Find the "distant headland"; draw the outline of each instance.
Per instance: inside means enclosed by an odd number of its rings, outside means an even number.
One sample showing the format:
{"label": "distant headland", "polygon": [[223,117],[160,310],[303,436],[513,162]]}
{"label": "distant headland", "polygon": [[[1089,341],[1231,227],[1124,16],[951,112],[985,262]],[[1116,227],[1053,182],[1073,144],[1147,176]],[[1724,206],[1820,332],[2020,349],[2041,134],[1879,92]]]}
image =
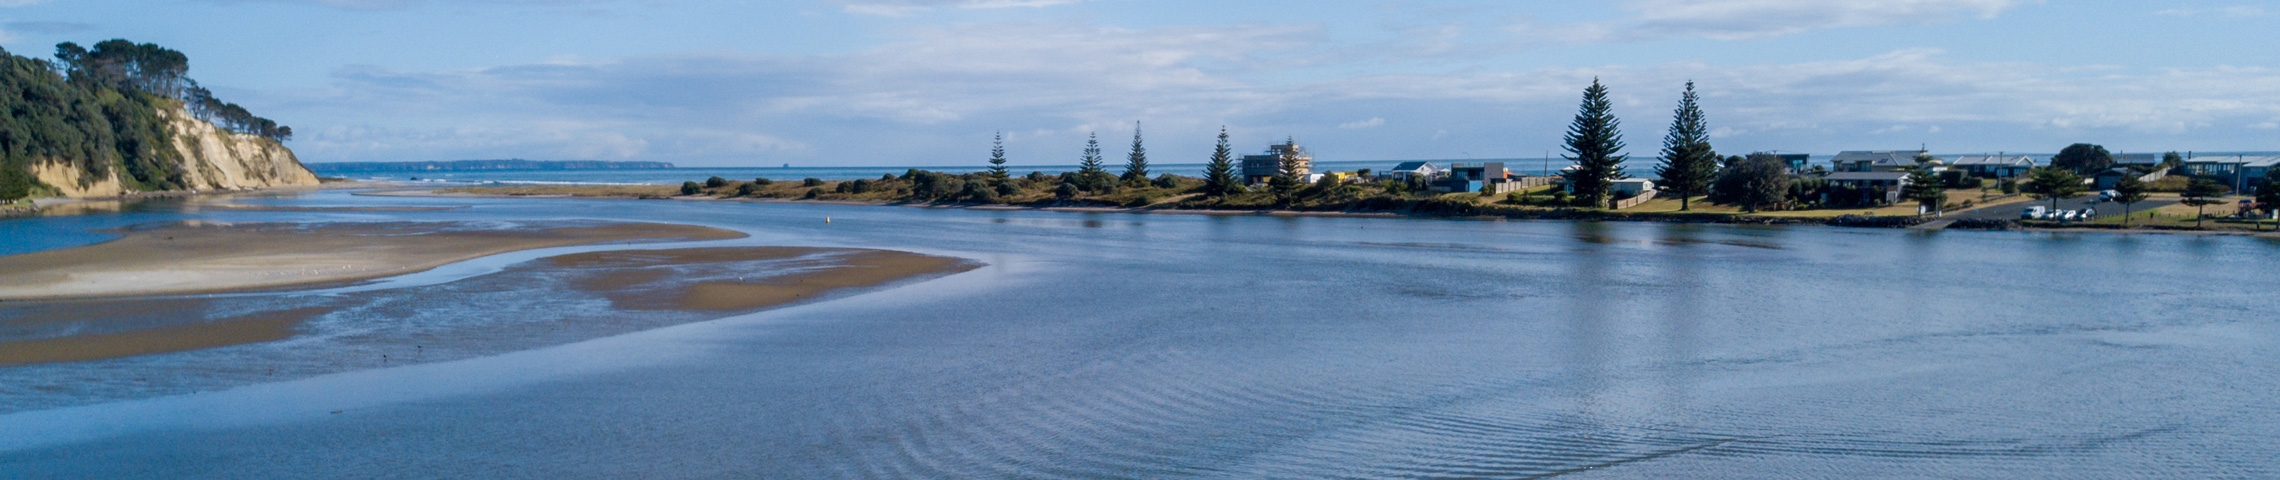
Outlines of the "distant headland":
{"label": "distant headland", "polygon": [[306,164],[310,169],[323,174],[416,172],[532,171],[559,170],[638,170],[675,168],[674,164],[662,162],[620,161],[540,161],[517,159],[491,160],[424,161],[402,162],[360,162],[314,163]]}

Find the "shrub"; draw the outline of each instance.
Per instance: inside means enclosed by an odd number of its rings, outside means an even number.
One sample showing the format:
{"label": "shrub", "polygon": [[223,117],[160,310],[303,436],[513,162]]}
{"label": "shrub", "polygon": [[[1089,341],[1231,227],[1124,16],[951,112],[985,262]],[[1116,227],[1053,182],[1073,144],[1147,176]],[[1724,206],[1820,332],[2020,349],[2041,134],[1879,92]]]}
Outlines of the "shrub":
{"label": "shrub", "polygon": [[1057,199],[1066,201],[1075,198],[1078,194],[1080,189],[1073,183],[1065,182],[1058,185],[1055,190],[1055,194]]}
{"label": "shrub", "polygon": [[760,192],[760,185],[756,183],[745,183],[738,186],[736,193],[739,196],[751,197]]}
{"label": "shrub", "polygon": [[1180,184],[1180,178],[1174,175],[1167,173],[1159,176],[1152,182],[1156,187],[1168,189],[1178,188]]}
{"label": "shrub", "polygon": [[1017,194],[1019,190],[1012,182],[1008,181],[997,182],[995,186],[995,191],[1002,196],[1009,196]]}
{"label": "shrub", "polygon": [[756,178],[750,183],[762,186],[767,186],[773,184],[773,181],[769,179],[764,177]]}
{"label": "shrub", "polygon": [[802,198],[805,199],[815,199],[819,198],[822,192],[822,188],[808,188]]}
{"label": "shrub", "polygon": [[721,188],[727,186],[729,182],[727,179],[718,176],[714,176],[707,179],[704,184],[706,188]]}
{"label": "shrub", "polygon": [[802,182],[803,187],[819,187],[825,184],[823,180],[811,177],[809,178],[805,178]]}
{"label": "shrub", "polygon": [[693,181],[687,181],[680,187],[680,194],[685,196],[690,195],[696,195],[703,192],[703,186]]}

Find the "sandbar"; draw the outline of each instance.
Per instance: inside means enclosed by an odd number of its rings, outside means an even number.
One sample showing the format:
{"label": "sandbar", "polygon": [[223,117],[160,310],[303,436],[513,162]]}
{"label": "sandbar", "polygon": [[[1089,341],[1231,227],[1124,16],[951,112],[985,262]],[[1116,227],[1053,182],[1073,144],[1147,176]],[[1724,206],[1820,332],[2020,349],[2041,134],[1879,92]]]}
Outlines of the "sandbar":
{"label": "sandbar", "polygon": [[159,227],[124,231],[121,238],[93,245],[0,257],[0,301],[205,293],[357,281],[418,272],[446,264],[513,251],[586,244],[743,238],[743,233],[693,225],[645,223],[544,223],[507,225],[441,222],[274,224],[224,224],[187,222]]}
{"label": "sandbar", "polygon": [[[543,261],[555,266],[612,271],[611,275],[593,277],[578,283],[581,289],[604,296],[621,308],[660,310],[727,311],[753,310],[812,299],[828,292],[843,289],[872,287],[912,278],[963,272],[979,266],[962,259],[888,250],[803,248],[799,247],[720,247],[661,250],[629,250],[592,252],[551,257]],[[745,279],[677,283],[671,291],[659,292],[647,287],[670,282],[659,267],[811,257],[829,253],[797,273],[775,276],[756,276]]]}

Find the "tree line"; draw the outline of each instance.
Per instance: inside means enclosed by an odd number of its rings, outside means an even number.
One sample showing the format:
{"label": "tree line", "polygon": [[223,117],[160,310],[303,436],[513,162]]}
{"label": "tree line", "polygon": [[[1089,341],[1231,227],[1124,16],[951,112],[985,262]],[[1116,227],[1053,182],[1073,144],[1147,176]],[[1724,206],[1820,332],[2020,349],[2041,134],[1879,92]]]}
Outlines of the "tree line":
{"label": "tree line", "polygon": [[271,120],[254,115],[242,106],[220,100],[209,90],[188,77],[189,63],[186,54],[151,43],[135,43],[121,38],[96,43],[92,49],[70,42],[57,44],[55,65],[73,80],[115,90],[140,92],[181,101],[194,116],[234,132],[252,134],[283,141],[291,139],[292,130]]}

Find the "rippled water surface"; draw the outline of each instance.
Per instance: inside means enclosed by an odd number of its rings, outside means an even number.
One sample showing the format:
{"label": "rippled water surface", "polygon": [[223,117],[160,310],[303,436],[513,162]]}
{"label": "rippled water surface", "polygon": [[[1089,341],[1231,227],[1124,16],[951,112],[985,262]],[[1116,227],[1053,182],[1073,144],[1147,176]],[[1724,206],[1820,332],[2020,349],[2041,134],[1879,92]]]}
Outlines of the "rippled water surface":
{"label": "rippled water surface", "polygon": [[[272,201],[289,205],[473,205],[465,209],[406,212],[139,212],[137,219],[334,220],[622,219],[688,221],[752,231],[766,244],[892,248],[973,258],[990,266],[939,280],[842,299],[511,354],[352,372],[217,391],[0,415],[0,477],[345,478],[527,477],[682,478],[1059,478],[1998,477],[2277,477],[2280,445],[2280,242],[2251,238],[1766,228],[1652,224],[1094,214],[715,202],[365,198],[332,193]],[[65,217],[0,221],[0,235],[113,224],[116,217]],[[442,298],[436,312],[400,305],[407,316],[515,315]],[[88,374],[129,376],[157,355]]]}

